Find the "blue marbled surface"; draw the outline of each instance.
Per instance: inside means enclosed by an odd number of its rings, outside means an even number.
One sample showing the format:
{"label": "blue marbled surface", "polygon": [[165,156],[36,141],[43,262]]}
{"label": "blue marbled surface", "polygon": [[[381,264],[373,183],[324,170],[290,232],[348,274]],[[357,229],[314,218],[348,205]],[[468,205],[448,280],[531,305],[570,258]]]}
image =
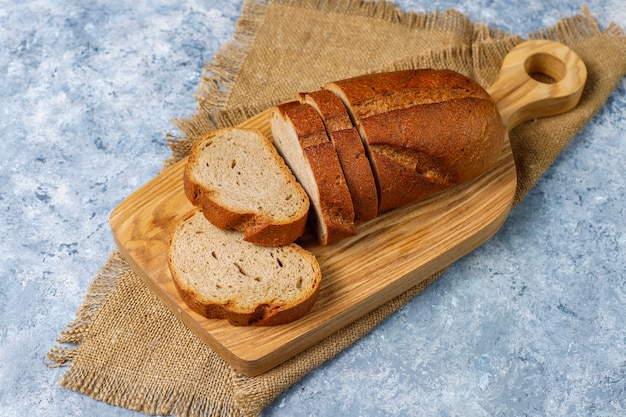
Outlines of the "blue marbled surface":
{"label": "blue marbled surface", "polygon": [[[127,2],[123,1],[58,2],[9,0],[0,2],[0,236],[0,416],[127,416],[139,414],[105,404],[56,385],[66,368],[47,369],[45,355],[61,331],[72,321],[91,280],[114,249],[107,216],[130,193],[154,176],[170,153],[165,141],[166,133],[177,133],[169,120],[194,114],[196,86],[203,66],[230,37],[241,10],[241,0]],[[626,151],[626,79],[622,81],[605,106],[573,141],[490,241],[452,266],[441,279],[360,341],[295,384],[264,411],[263,416],[393,416],[416,415],[439,416],[626,416]],[[419,12],[453,7],[474,19],[522,36],[579,12],[582,3],[562,0],[467,0],[455,1],[397,0],[399,7]],[[623,0],[587,0],[586,4],[603,29],[612,21],[626,29],[626,5]]]}

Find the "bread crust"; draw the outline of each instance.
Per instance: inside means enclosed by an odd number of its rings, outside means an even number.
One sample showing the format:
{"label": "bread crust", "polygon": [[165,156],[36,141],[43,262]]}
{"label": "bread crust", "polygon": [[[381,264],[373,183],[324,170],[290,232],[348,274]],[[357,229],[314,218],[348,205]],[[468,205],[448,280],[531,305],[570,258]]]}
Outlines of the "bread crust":
{"label": "bread crust", "polygon": [[354,127],[346,108],[342,101],[334,94],[327,90],[312,91],[314,92],[298,93],[299,102],[312,105],[318,112],[328,132],[337,131],[346,129],[350,129]]}
{"label": "bread crust", "polygon": [[378,191],[370,163],[360,136],[353,124],[343,102],[333,93],[327,90],[321,90],[313,92],[299,94],[300,101],[312,105],[318,112],[325,126],[329,138],[333,144],[337,153],[353,203],[356,223],[374,219],[378,213]]}
{"label": "bread crust", "polygon": [[368,153],[379,189],[379,211],[383,212],[424,198],[436,192],[479,176],[495,164],[501,154],[505,130],[495,103],[486,91],[474,81],[456,72],[445,70],[419,69],[367,75],[327,84],[325,88],[337,94],[347,107],[368,149]]}
{"label": "bread crust", "polygon": [[205,301],[195,291],[180,284],[179,279],[173,280],[178,293],[191,310],[204,317],[211,319],[224,319],[228,320],[229,324],[236,326],[275,326],[289,323],[301,318],[309,312],[317,301],[319,294],[319,285],[317,285],[309,297],[301,300],[291,305],[285,306],[269,304],[261,304],[251,311],[243,311],[235,310],[230,304],[217,304]]}
{"label": "bread crust", "polygon": [[290,123],[293,127],[303,154],[317,185],[319,196],[318,200],[310,196],[312,202],[317,201],[317,205],[313,203],[316,224],[318,242],[322,245],[330,244],[351,236],[356,235],[354,208],[346,181],[336,150],[327,135],[323,122],[315,109],[309,105],[293,101],[279,105],[274,108],[274,117],[280,117],[284,123]]}
{"label": "bread crust", "polygon": [[349,106],[353,119],[358,120],[377,114],[389,112],[394,110],[466,97],[474,97],[492,100],[490,96],[479,84],[467,77],[455,71],[424,68],[369,74],[333,82],[327,84],[323,88],[336,92],[341,92],[345,101]]}
{"label": "bread crust", "polygon": [[205,218],[217,227],[224,229],[235,229],[243,232],[245,241],[266,246],[278,246],[291,243],[298,239],[304,232],[307,223],[309,208],[308,197],[269,140],[256,130],[251,130],[267,142],[267,150],[275,156],[276,162],[285,176],[291,177],[291,181],[296,184],[296,190],[300,190],[298,198],[306,200],[305,208],[291,218],[281,219],[273,219],[264,214],[250,210],[239,210],[225,205],[220,201],[218,193],[195,179],[193,173],[194,167],[198,164],[200,152],[202,152],[204,142],[228,130],[236,130],[236,128],[224,128],[212,132],[197,141],[191,149],[183,174],[183,184],[186,197],[195,206],[201,208]]}

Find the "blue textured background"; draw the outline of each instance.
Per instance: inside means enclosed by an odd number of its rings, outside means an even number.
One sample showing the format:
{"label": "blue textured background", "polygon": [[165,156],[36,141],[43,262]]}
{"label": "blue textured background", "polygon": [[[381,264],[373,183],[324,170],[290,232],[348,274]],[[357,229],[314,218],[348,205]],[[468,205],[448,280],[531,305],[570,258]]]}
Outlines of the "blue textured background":
{"label": "blue textured background", "polygon": [[[61,331],[72,321],[90,282],[114,248],[107,217],[118,203],[157,173],[170,153],[164,135],[176,132],[169,120],[189,116],[195,112],[195,93],[203,65],[232,36],[242,1],[77,1],[61,2],[0,0],[0,278],[0,416],[129,416],[137,413],[104,404],[56,385],[65,368],[47,369],[45,355]],[[416,415],[441,416],[613,416],[626,415],[626,170],[626,83],[624,79],[601,111],[578,135],[490,241],[452,266],[440,280],[361,340],[290,388],[263,412],[263,416],[393,416]],[[581,3],[562,0],[480,0],[466,1],[397,0],[399,7],[417,12],[455,8],[471,18],[522,36],[580,12]],[[626,6],[623,0],[587,0],[586,4],[603,29],[612,21],[626,29]]]}

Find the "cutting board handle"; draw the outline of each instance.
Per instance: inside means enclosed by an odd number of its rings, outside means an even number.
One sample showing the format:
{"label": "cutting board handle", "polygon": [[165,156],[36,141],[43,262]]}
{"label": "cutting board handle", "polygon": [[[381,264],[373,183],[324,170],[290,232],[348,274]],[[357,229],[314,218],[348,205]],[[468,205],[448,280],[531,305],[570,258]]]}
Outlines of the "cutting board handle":
{"label": "cutting board handle", "polygon": [[[530,40],[522,43],[513,48],[504,58],[500,72],[496,80],[487,90],[496,102],[505,126],[509,131],[522,122],[534,119],[563,113],[575,107],[580,99],[586,81],[587,73],[585,65],[578,55],[570,48],[560,43],[547,40]],[[542,81],[534,78],[541,73]]]}

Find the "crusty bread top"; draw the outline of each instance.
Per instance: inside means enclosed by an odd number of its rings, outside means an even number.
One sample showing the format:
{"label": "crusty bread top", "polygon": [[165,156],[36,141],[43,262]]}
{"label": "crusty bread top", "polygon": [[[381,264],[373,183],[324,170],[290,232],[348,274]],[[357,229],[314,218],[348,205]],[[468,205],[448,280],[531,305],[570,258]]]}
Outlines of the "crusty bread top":
{"label": "crusty bread top", "polygon": [[321,270],[314,255],[294,244],[275,247],[260,246],[244,241],[240,231],[219,229],[210,224],[199,211],[194,211],[178,224],[171,237],[168,249],[168,263],[175,284],[181,296],[191,309],[208,318],[226,318],[234,325],[273,325],[286,323],[301,317],[308,312],[316,300],[321,279]]}
{"label": "crusty bread top", "polygon": [[482,99],[493,100],[490,96],[478,83],[459,73],[449,70],[437,70],[425,68],[390,72],[369,74],[329,83],[323,87],[335,92],[348,104],[354,119],[359,120],[374,115],[424,104],[428,104],[451,100],[457,98],[474,97]]}
{"label": "crusty bread top", "polygon": [[342,102],[337,95],[327,90],[312,91],[314,92],[300,93],[298,97],[300,101],[309,104],[315,108],[321,117],[328,132],[338,131],[347,129],[351,129],[354,127],[347,110]]}
{"label": "crusty bread top", "polygon": [[195,143],[191,151],[185,168],[184,181],[186,195],[193,204],[202,208],[207,219],[219,228],[234,228],[244,232],[246,240],[262,245],[280,245],[293,242],[303,233],[309,208],[309,198],[276,150],[272,143],[258,131],[254,130],[234,128],[225,128],[214,131]]}
{"label": "crusty bread top", "polygon": [[501,154],[504,135],[504,130],[496,105],[488,100],[467,97],[406,108],[369,117],[361,121],[361,126],[372,152],[388,155],[411,170],[432,176],[436,181],[447,184],[455,184],[466,181],[477,176],[493,165]]}
{"label": "crusty bread top", "polygon": [[[281,115],[283,119],[288,119],[298,122],[292,125],[293,129],[301,149],[305,149],[323,143],[329,142],[325,127],[318,113],[309,105],[304,105],[297,101],[290,101],[279,105],[274,108],[273,115]],[[285,157],[288,164],[290,159]]]}

